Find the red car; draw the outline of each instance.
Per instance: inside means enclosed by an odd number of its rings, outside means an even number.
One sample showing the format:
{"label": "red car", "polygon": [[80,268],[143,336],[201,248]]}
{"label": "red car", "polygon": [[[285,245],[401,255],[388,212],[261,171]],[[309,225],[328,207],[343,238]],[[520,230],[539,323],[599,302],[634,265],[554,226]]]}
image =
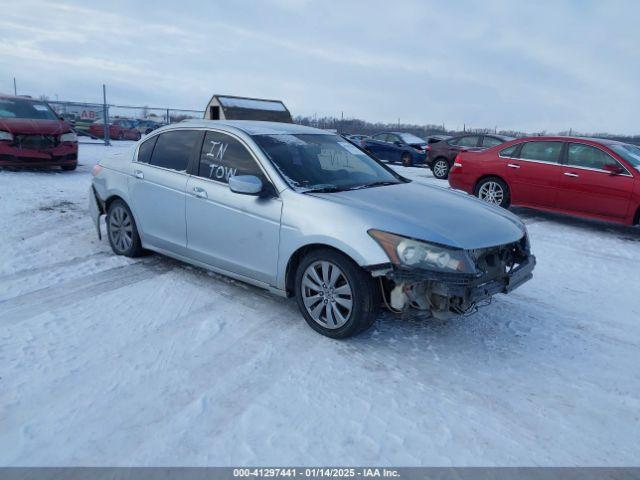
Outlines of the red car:
{"label": "red car", "polygon": [[21,166],[38,167],[59,166],[64,170],[73,170],[77,167],[78,151],[77,137],[68,123],[61,119],[57,115],[46,102],[18,96],[0,96],[0,166]]}
{"label": "red car", "polygon": [[457,155],[448,180],[452,188],[462,190],[490,203],[502,206],[517,205],[632,225],[640,222],[640,147],[610,140],[567,137],[531,137],[518,139],[478,152],[467,151]]}
{"label": "red car", "polygon": [[[111,139],[122,140],[138,140],[141,138],[141,134],[132,121],[125,119],[114,119],[109,125],[109,136]],[[89,132],[93,137],[103,138],[104,134],[104,123],[101,119],[89,125]]]}

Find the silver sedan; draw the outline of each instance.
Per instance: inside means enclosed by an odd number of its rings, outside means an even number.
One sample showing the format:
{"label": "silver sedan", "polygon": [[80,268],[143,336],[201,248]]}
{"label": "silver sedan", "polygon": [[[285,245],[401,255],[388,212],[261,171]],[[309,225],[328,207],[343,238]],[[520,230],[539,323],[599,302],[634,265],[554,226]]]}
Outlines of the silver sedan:
{"label": "silver sedan", "polygon": [[107,237],[115,254],[134,257],[148,249],[265,288],[283,296],[294,296],[307,323],[316,331],[334,338],[346,338],[371,326],[381,305],[399,313],[412,309],[427,316],[446,318],[466,313],[496,293],[507,293],[531,278],[536,259],[531,255],[527,232],[521,221],[509,212],[443,188],[422,185],[406,179],[343,138],[327,131],[291,124],[250,121],[188,121],[153,131],[126,154],[108,156],[94,168],[89,207],[100,236],[100,216],[106,215]]}

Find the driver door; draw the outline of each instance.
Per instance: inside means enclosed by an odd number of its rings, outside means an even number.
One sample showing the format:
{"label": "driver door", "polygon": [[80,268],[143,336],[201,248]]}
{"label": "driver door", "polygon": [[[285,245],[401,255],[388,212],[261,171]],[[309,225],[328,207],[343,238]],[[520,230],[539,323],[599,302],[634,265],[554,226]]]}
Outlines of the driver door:
{"label": "driver door", "polygon": [[[634,179],[626,169],[612,156],[596,147],[580,143],[569,143],[567,148],[566,165],[563,166],[559,180],[560,186],[558,193],[557,207],[568,210],[618,218],[625,217],[628,211]],[[614,174],[604,169],[605,165],[617,165],[621,167],[623,174]]]}

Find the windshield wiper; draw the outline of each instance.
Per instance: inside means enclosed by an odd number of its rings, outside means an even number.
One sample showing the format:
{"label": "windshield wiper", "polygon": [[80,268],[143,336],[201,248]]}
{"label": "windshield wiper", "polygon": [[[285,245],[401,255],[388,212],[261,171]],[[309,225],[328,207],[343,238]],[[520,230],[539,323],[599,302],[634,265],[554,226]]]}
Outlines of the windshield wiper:
{"label": "windshield wiper", "polygon": [[307,190],[302,191],[302,193],[326,193],[339,192],[347,190],[349,188],[334,186],[323,186],[325,187],[320,187],[305,189]]}
{"label": "windshield wiper", "polygon": [[402,182],[394,181],[376,181],[378,182],[373,182],[365,184],[359,185],[354,186],[349,188],[349,190],[352,190],[368,188],[379,186],[395,185],[400,183]]}

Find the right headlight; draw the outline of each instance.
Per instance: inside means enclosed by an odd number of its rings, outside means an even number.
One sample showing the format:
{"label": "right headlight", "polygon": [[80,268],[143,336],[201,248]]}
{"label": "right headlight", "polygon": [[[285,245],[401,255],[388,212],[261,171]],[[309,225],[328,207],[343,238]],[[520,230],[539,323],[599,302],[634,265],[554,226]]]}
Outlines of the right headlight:
{"label": "right headlight", "polygon": [[476,270],[474,262],[465,250],[455,249],[409,238],[387,232],[372,229],[367,232],[377,241],[394,264],[401,266],[451,273],[475,274]]}

